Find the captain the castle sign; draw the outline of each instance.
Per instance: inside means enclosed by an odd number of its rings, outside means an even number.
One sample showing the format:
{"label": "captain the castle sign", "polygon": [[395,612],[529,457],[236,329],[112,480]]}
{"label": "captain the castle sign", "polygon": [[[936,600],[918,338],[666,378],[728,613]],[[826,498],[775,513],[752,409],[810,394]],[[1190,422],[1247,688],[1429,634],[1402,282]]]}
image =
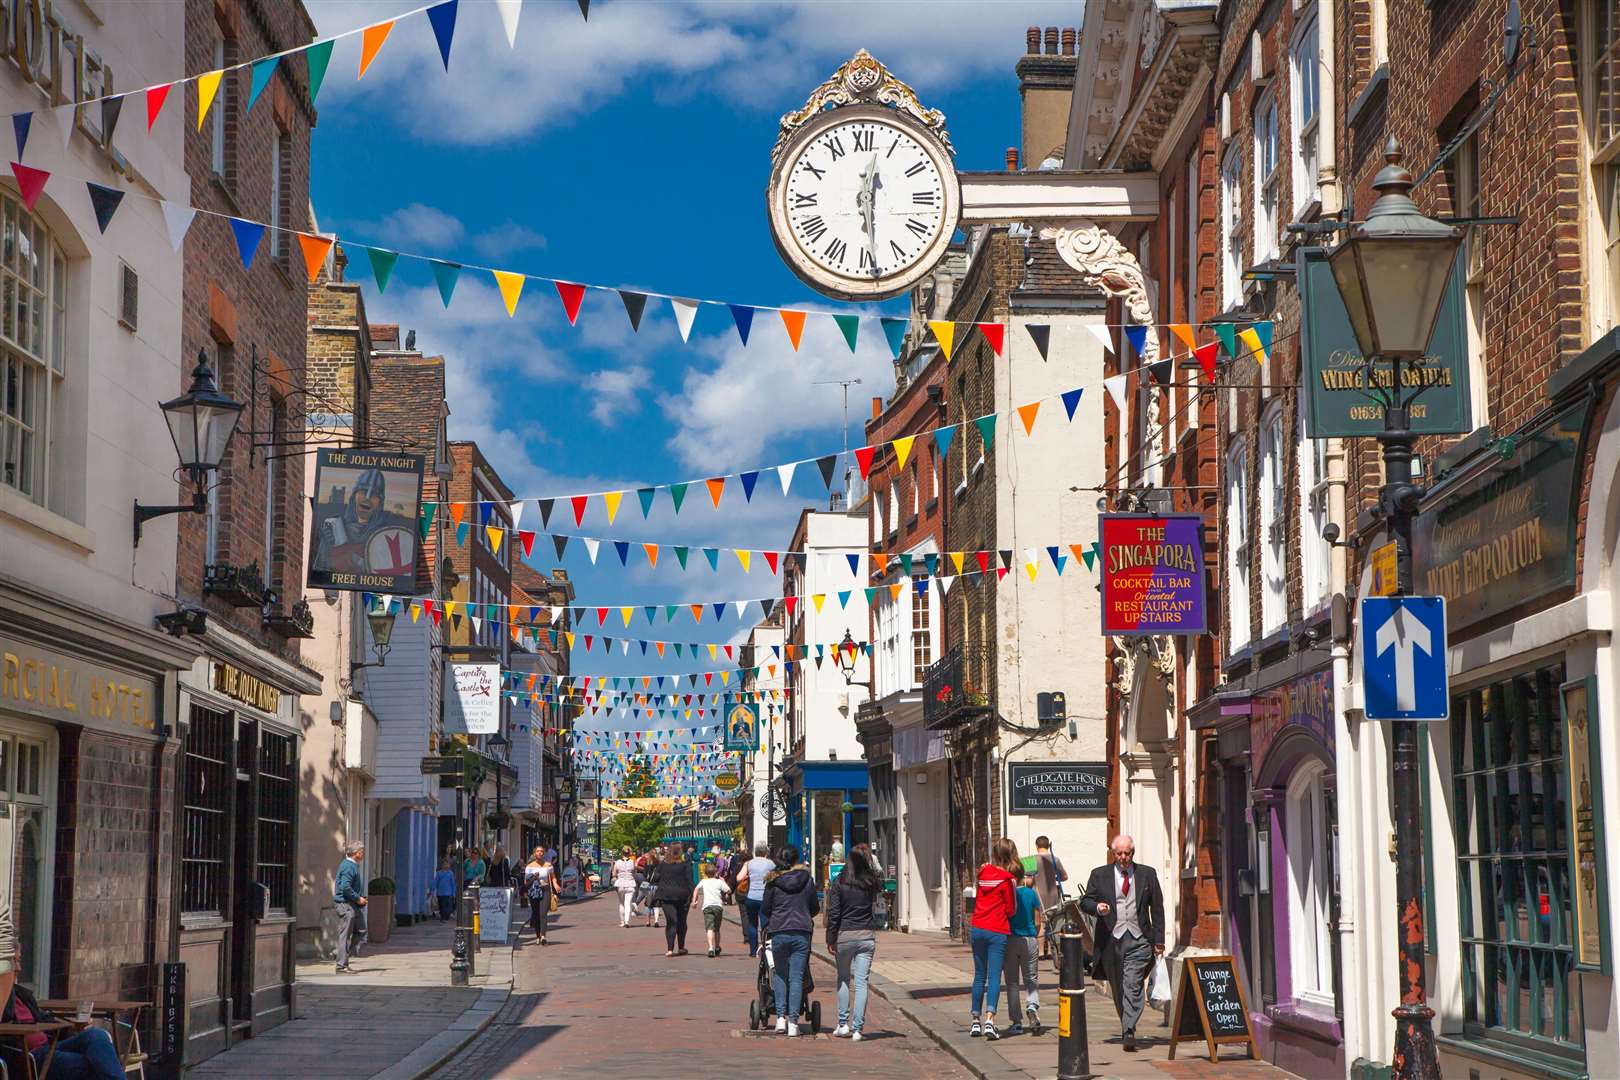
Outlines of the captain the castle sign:
{"label": "captain the castle sign", "polygon": [[1207,631],[1204,573],[1203,521],[1197,514],[1146,515],[1138,514],[1104,514],[1099,517],[1099,536],[1103,634],[1111,635],[1164,634],[1197,634]]}

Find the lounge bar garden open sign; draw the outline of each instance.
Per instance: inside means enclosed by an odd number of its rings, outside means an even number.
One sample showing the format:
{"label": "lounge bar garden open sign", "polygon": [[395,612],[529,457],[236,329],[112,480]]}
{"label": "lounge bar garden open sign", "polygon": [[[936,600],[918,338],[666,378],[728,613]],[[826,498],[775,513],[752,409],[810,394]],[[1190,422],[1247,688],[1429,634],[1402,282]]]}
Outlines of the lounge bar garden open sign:
{"label": "lounge bar garden open sign", "polygon": [[1102,514],[1099,518],[1099,536],[1103,634],[1112,635],[1153,634],[1199,634],[1207,630],[1202,516],[1195,514],[1146,515],[1142,514]]}

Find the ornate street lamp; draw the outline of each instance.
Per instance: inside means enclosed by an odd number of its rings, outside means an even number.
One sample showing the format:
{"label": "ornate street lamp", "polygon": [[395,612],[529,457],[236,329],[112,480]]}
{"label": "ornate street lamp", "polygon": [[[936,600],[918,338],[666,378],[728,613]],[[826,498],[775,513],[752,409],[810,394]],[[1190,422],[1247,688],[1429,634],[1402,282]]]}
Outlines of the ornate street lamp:
{"label": "ornate street lamp", "polygon": [[[1396,546],[1396,595],[1412,594],[1412,521],[1423,493],[1412,481],[1413,435],[1409,423],[1410,405],[1423,388],[1419,384],[1409,392],[1403,384],[1403,365],[1420,360],[1430,341],[1462,237],[1461,230],[1425,216],[1409,198],[1414,178],[1402,165],[1399,147],[1392,136],[1385,148],[1386,165],[1372,182],[1379,195],[1363,222],[1350,226],[1346,239],[1327,257],[1362,352],[1370,384],[1378,359],[1391,361],[1389,386],[1384,387],[1385,427],[1379,436],[1386,478],[1379,501]],[[1417,721],[1392,721],[1393,751],[1392,803],[1397,850],[1397,894],[1400,1003],[1392,1012],[1397,1022],[1393,1057],[1395,1077],[1436,1080],[1440,1077],[1431,1022],[1434,1014],[1426,1002],[1422,881],[1422,833]]]}
{"label": "ornate street lamp", "polygon": [[366,616],[371,634],[373,652],[376,658],[375,662],[357,663],[351,661],[349,677],[351,687],[356,673],[361,669],[385,666],[385,658],[391,648],[391,635],[395,625],[396,615],[388,601],[385,600],[367,611]]}
{"label": "ornate street lamp", "polygon": [[847,686],[862,686],[870,690],[870,683],[853,680],[859,648],[847,629],[842,640],[835,648],[835,658],[837,665],[844,677]]}
{"label": "ornate street lamp", "polygon": [[134,543],[138,547],[144,522],[153,518],[178,513],[201,513],[207,510],[207,476],[219,467],[245,406],[218,389],[205,352],[200,350],[191,385],[186,393],[160,405],[178,456],[180,468],[186,472],[195,490],[191,503],[166,506],[142,506],[137,499],[134,505]]}

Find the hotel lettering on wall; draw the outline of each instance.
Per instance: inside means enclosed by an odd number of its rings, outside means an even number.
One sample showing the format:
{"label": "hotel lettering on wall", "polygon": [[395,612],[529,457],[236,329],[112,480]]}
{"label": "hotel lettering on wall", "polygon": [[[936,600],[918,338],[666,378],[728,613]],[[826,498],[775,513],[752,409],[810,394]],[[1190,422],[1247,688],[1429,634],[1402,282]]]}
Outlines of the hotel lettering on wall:
{"label": "hotel lettering on wall", "polygon": [[[90,47],[64,10],[74,6],[47,0],[0,0],[0,21],[6,56],[25,78],[48,96],[48,107],[78,101],[91,101],[116,92],[112,68]],[[77,109],[76,127],[108,151],[112,141],[102,129],[102,111],[100,105]]]}
{"label": "hotel lettering on wall", "polygon": [[158,695],[156,681],[52,650],[0,638],[0,708],[48,720],[112,729],[155,730]]}
{"label": "hotel lettering on wall", "polygon": [[1106,635],[1163,634],[1198,634],[1207,631],[1202,516],[1195,514],[1144,515],[1140,514],[1101,514],[1098,527],[1102,602],[1102,632]]}
{"label": "hotel lettering on wall", "polygon": [[266,713],[275,714],[279,709],[280,691],[257,677],[242,671],[228,663],[218,660],[212,667],[214,690],[236,701]]}
{"label": "hotel lettering on wall", "polygon": [[1440,496],[1414,520],[1413,565],[1417,593],[1445,597],[1451,631],[1494,617],[1526,602],[1574,584],[1579,471],[1587,409],[1583,403],[1567,409],[1543,427],[1505,442],[1506,455],[1492,453],[1489,466]]}
{"label": "hotel lettering on wall", "polygon": [[[1387,361],[1366,367],[1323,249],[1315,248],[1300,250],[1295,267],[1302,301],[1301,333],[1305,367],[1307,435],[1312,438],[1374,436],[1384,429],[1384,409],[1377,395],[1392,382],[1392,365]],[[1472,431],[1463,278],[1460,269],[1451,276],[1426,355],[1417,364],[1403,364],[1403,388],[1424,388],[1409,408],[1409,427],[1416,434],[1464,434]]]}

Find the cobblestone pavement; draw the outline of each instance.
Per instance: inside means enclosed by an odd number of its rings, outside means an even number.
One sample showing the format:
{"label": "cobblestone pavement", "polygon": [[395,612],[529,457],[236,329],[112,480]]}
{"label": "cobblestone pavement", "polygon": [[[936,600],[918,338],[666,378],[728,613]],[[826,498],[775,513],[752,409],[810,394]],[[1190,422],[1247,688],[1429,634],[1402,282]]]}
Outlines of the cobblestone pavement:
{"label": "cobblestone pavement", "polygon": [[[734,923],[724,926],[720,957],[707,958],[700,917],[692,920],[687,957],[665,958],[663,931],[642,926],[620,929],[612,899],[599,898],[567,906],[555,917],[543,949],[527,934],[516,958],[516,990],[490,1026],[433,1076],[439,1080],[478,1080],[562,1075],[581,1070],[622,1080],[690,1075],[720,1075],[739,1069],[750,1076],[955,1080],[973,1075],[921,1030],[875,994],[870,998],[866,1026],[871,1038],[858,1044],[824,1035],[793,1039],[748,1029],[748,1004],[753,1000],[756,968]],[[812,959],[817,999],[828,1029],[837,1021],[832,969]]]}

